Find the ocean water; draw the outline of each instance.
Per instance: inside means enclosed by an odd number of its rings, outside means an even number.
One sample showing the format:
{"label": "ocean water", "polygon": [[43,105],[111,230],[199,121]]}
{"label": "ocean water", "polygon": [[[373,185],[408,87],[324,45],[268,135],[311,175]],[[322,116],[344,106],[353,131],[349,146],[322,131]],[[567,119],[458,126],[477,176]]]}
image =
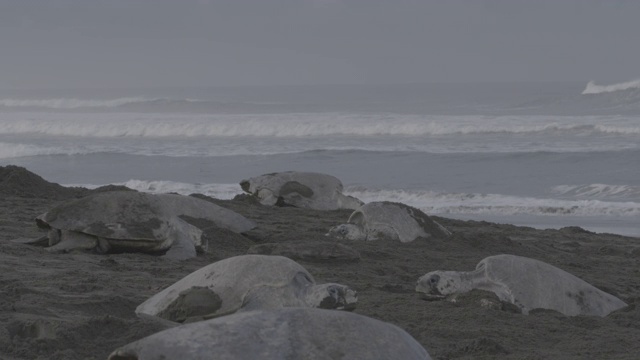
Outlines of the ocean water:
{"label": "ocean water", "polygon": [[438,84],[214,88],[0,91],[0,165],[16,164],[25,167],[51,181],[67,185],[94,187],[106,184],[123,184],[142,191],[155,192],[201,193],[220,198],[231,198],[242,191],[237,183],[246,178],[270,172],[293,170],[329,173],[342,180],[346,192],[364,201],[385,200],[398,201],[420,208],[429,214],[462,219],[484,220],[543,228],[580,226],[588,230],[640,236],[640,80],[618,84],[570,83]]}

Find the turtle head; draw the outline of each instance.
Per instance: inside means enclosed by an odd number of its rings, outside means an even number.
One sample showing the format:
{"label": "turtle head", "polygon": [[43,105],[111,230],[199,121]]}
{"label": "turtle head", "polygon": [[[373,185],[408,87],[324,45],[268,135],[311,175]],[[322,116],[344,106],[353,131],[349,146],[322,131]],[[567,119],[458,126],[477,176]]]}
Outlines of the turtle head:
{"label": "turtle head", "polygon": [[364,203],[358,199],[352,196],[339,194],[339,196],[337,196],[338,207],[340,208],[349,209],[355,210],[361,207]]}
{"label": "turtle head", "polygon": [[346,310],[350,311],[355,309],[357,301],[357,292],[349,287],[344,285],[333,283],[315,285],[310,288],[306,296],[308,305],[318,308],[327,309]]}
{"label": "turtle head", "polygon": [[348,224],[344,224],[338,225],[330,229],[326,235],[341,239],[356,240],[366,240],[366,234],[361,226],[354,224]]}
{"label": "turtle head", "polygon": [[416,284],[416,292],[421,293],[426,300],[435,300],[443,298],[447,295],[454,293],[459,292],[462,284],[462,279],[458,272],[452,271],[434,271],[426,274],[419,278]]}
{"label": "turtle head", "polygon": [[257,196],[258,200],[259,198],[260,203],[264,205],[271,206],[277,205],[279,199],[281,199],[271,190],[266,188],[262,188],[253,193]]}
{"label": "turtle head", "polygon": [[251,193],[250,186],[251,184],[249,179],[244,179],[239,183],[241,187],[242,190],[248,193]]}

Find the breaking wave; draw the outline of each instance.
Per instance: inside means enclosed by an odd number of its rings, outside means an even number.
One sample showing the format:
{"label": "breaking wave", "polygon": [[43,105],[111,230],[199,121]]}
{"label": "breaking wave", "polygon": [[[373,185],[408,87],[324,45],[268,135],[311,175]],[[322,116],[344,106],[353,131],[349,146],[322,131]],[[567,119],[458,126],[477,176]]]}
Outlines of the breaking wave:
{"label": "breaking wave", "polygon": [[590,94],[595,94],[608,93],[617,91],[621,91],[633,89],[640,89],[640,79],[616,84],[610,85],[597,85],[592,81],[588,82],[587,86],[582,93],[583,95]]}
{"label": "breaking wave", "polygon": [[14,143],[0,142],[0,159],[4,159],[20,157],[44,155],[53,155],[62,154],[71,155],[88,153],[89,152],[77,147],[62,148],[58,147],[39,146],[37,145],[18,143]]}
{"label": "breaking wave", "polygon": [[120,98],[108,100],[87,100],[71,98],[41,99],[0,99],[0,106],[7,108],[60,109],[102,108],[115,108],[130,104],[143,103],[150,103],[162,101],[166,99],[150,99],[134,97],[132,98]]}
{"label": "breaking wave", "polygon": [[30,113],[5,113],[0,116],[0,134],[33,134],[63,136],[98,137],[147,137],[151,138],[176,137],[301,137],[335,135],[340,136],[439,136],[477,134],[544,134],[587,135],[597,133],[629,135],[640,134],[640,124],[635,117],[607,116],[500,116],[496,117],[480,116],[442,116],[333,113],[311,114],[270,114],[266,115],[234,114],[199,115],[191,114],[135,114],[131,113],[111,114],[106,113],[90,114]]}
{"label": "breaking wave", "polygon": [[581,198],[604,199],[617,199],[621,200],[628,199],[640,199],[640,186],[624,185],[592,184],[588,184],[586,185],[561,185],[553,188],[554,193],[560,196],[568,196]]}
{"label": "breaking wave", "polygon": [[452,214],[521,215],[576,216],[640,216],[640,202],[617,202],[594,200],[566,200],[513,196],[497,194],[459,193],[445,193],[429,191],[389,190],[373,190],[357,187],[350,187],[344,191],[349,195],[354,196],[365,202],[378,201],[390,201],[401,202],[419,208],[429,214],[437,214],[441,215]]}
{"label": "breaking wave", "polygon": [[[451,193],[417,190],[405,190],[371,189],[360,186],[347,186],[344,192],[365,202],[380,201],[391,201],[404,203],[418,208],[431,215],[490,215],[505,216],[520,215],[553,216],[640,216],[640,202],[623,202],[592,200],[569,200],[513,196],[497,194],[461,193]],[[198,193],[220,199],[230,199],[243,192],[238,184],[196,184],[168,181],[148,181],[132,179],[115,185],[123,185],[139,191],[151,193],[167,193],[171,192],[186,195]],[[77,186],[89,188],[95,188],[106,184],[68,184],[64,186]]]}

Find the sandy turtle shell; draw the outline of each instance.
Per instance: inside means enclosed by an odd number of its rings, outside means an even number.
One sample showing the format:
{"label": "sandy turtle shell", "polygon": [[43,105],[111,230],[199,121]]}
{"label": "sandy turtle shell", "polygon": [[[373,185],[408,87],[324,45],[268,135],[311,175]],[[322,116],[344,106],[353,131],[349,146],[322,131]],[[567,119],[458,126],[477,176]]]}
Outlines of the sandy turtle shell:
{"label": "sandy turtle shell", "polygon": [[268,311],[251,311],[180,326],[159,332],[120,348],[111,353],[108,360],[137,359],[142,360],[179,359],[226,359],[247,360],[262,359],[266,360],[295,359],[385,359],[426,360],[431,358],[426,350],[409,334],[397,326],[358,314],[308,308],[286,308]]}
{"label": "sandy turtle shell", "polygon": [[90,249],[96,248],[104,252],[108,250],[154,252],[167,251],[168,257],[185,258],[195,256],[195,251],[206,249],[207,243],[203,242],[201,229],[189,224],[189,219],[204,219],[216,226],[238,233],[245,232],[255,227],[255,223],[239,214],[209,202],[193,197],[174,194],[151,194],[132,191],[113,191],[99,193],[66,202],[37,217],[36,222],[42,228],[49,229],[48,238],[50,251],[66,251],[79,248]]}
{"label": "sandy turtle shell", "polygon": [[494,292],[499,299],[517,305],[525,315],[533,309],[548,309],[560,312],[568,316],[585,315],[606,316],[611,312],[627,306],[622,300],[595,287],[581,279],[567,272],[549,264],[534,259],[512,255],[503,254],[485,258],[478,263],[475,271],[466,272],[448,271],[435,271],[426,274],[419,279],[416,286],[416,291],[424,293],[426,297],[443,297],[444,295],[467,292],[473,289],[479,289]]}
{"label": "sandy turtle shell", "polygon": [[136,308],[136,313],[142,317],[153,317],[175,322],[193,321],[225,315],[241,310],[270,309],[284,307],[313,307],[350,310],[354,308],[357,300],[357,295],[355,291],[344,285],[332,283],[316,284],[311,274],[303,267],[291,259],[280,256],[258,255],[242,255],[225,259],[206,266],[190,274],[147,300]]}
{"label": "sandy turtle shell", "polygon": [[240,184],[244,191],[257,197],[263,205],[284,205],[321,210],[355,209],[362,205],[361,201],[353,197],[342,194],[343,186],[339,179],[330,175],[311,172],[300,172],[290,171],[262,175],[243,180]]}
{"label": "sandy turtle shell", "polygon": [[347,224],[338,225],[330,230],[328,235],[353,240],[375,240],[383,238],[405,242],[410,242],[419,237],[428,238],[432,237],[443,238],[450,236],[450,232],[419,209],[400,203],[386,202],[371,202],[364,205],[353,212],[349,218]]}

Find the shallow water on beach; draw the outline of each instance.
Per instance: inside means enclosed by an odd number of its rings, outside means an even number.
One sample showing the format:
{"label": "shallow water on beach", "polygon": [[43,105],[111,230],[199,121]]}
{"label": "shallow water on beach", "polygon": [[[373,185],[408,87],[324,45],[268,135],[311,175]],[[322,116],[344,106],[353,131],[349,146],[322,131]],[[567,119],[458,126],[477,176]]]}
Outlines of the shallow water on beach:
{"label": "shallow water on beach", "polygon": [[227,199],[241,192],[239,180],[264,173],[291,170],[325,172],[342,179],[346,192],[365,201],[382,200],[400,201],[418,207],[433,215],[517,224],[541,228],[579,226],[594,231],[640,236],[640,93],[637,89],[581,95],[584,84],[465,84],[441,86],[437,85],[246,88],[222,89],[161,89],[79,92],[0,93],[0,164],[21,165],[53,182],[91,187],[110,183],[123,184],[142,191],[191,193],[196,192]]}

